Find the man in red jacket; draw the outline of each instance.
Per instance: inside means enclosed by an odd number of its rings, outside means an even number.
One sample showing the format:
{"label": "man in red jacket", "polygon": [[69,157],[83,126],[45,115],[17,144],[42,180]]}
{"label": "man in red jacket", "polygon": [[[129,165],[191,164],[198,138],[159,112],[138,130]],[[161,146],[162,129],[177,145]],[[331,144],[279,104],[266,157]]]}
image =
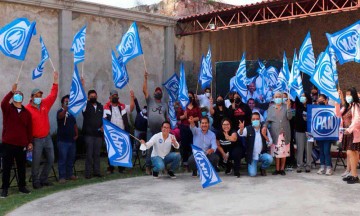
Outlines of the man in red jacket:
{"label": "man in red jacket", "polygon": [[[19,192],[27,194],[31,192],[25,187],[26,185],[26,148],[32,151],[32,125],[30,113],[22,105],[23,97],[23,93],[17,90],[17,84],[14,84],[11,91],[5,96],[1,103],[1,107],[3,114],[3,128],[2,135],[3,159],[2,192],[0,197],[4,198],[8,196],[8,191],[10,179],[10,173],[15,157],[18,173],[19,183],[18,181]],[[12,98],[12,103],[9,102]]]}
{"label": "man in red jacket", "polygon": [[[31,113],[32,121],[32,129],[33,143],[34,145],[33,150],[32,173],[33,188],[36,189],[40,188],[43,186],[49,186],[54,185],[48,181],[48,175],[53,165],[54,161],[54,149],[52,139],[50,133],[50,125],[49,118],[48,114],[57,97],[58,89],[58,72],[54,71],[54,82],[52,86],[50,94],[46,98],[42,98],[43,92],[39,89],[34,89],[31,94],[31,99],[29,103],[25,108]],[[46,161],[39,178],[41,157],[43,152],[45,153]]]}

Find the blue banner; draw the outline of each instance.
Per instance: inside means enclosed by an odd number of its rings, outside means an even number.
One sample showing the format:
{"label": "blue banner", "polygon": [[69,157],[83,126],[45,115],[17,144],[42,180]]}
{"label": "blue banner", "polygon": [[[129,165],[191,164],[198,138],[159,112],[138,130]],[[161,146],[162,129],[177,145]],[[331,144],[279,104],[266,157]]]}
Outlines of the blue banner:
{"label": "blue banner", "polygon": [[298,60],[296,52],[296,50],[295,49],[293,60],[291,71],[291,78],[289,83],[290,89],[290,93],[293,98],[294,101],[297,96],[300,100],[301,95],[304,93],[303,89],[302,80],[301,76],[300,71],[298,68]]}
{"label": "blue banner", "polygon": [[44,68],[44,65],[45,63],[50,57],[46,47],[41,36],[40,37],[39,41],[40,39],[41,49],[41,60],[38,66],[33,70],[32,74],[32,78],[33,80],[42,76]]}
{"label": "blue banner", "polygon": [[337,86],[338,82],[338,78],[337,63],[338,60],[335,54],[335,52],[332,47],[328,46],[326,50],[328,51],[330,58],[331,65],[333,72],[335,83]]}
{"label": "blue banner", "polygon": [[80,31],[75,34],[70,51],[72,51],[74,54],[74,64],[77,64],[84,61],[85,59],[85,49],[86,31],[86,27],[87,27],[86,25],[80,29]]}
{"label": "blue banner", "polygon": [[276,88],[274,89],[274,93],[277,92],[288,92],[289,87],[288,84],[290,76],[290,73],[288,63],[286,56],[286,54],[284,51],[283,58],[283,65],[280,71],[277,82]]}
{"label": "blue banner", "polygon": [[236,91],[241,97],[243,102],[246,103],[247,91],[247,85],[249,85],[250,84],[252,79],[249,79],[246,74],[246,61],[245,52],[244,52],[238,68],[235,77],[236,77],[233,82],[233,86]]}
{"label": "blue banner", "polygon": [[185,110],[189,102],[188,90],[186,82],[185,72],[183,63],[181,63],[180,66],[180,83],[179,88],[178,99],[183,110]]}
{"label": "blue banner", "polygon": [[336,86],[334,78],[334,74],[332,70],[331,59],[330,61],[330,56],[327,50],[320,54],[316,67],[316,70],[310,80],[319,90],[322,93],[326,95],[335,101],[339,103],[340,103],[340,100],[338,92]]}
{"label": "blue banner", "polygon": [[180,81],[179,78],[175,72],[163,85],[164,87],[167,91],[171,100],[173,101],[177,101],[179,89],[179,85]]}
{"label": "blue banner", "polygon": [[343,64],[350,61],[360,62],[360,20],[346,28],[343,29],[333,34],[326,34],[329,44],[333,49],[338,59],[340,64]]}
{"label": "blue banner", "polygon": [[200,178],[201,183],[203,188],[206,188],[222,182],[212,165],[208,159],[205,153],[202,149],[197,147],[194,145],[192,145],[192,150],[194,158],[195,159]]}
{"label": "blue banner", "polygon": [[125,64],[132,59],[142,54],[143,54],[142,48],[138,31],[138,28],[136,22],[133,22],[129,29],[128,30],[123,36],[120,43],[117,47],[117,50],[120,56],[122,56],[122,60],[124,64]]}
{"label": "blue banner", "polygon": [[129,80],[129,78],[125,64],[121,62],[121,56],[119,56],[120,58],[120,60],[117,59],[115,54],[112,50],[112,67],[113,79],[115,87],[121,89],[128,84]]}
{"label": "blue banner", "polygon": [[26,55],[32,36],[36,35],[36,31],[35,27],[37,22],[31,22],[26,18],[19,18],[6,25],[0,29],[0,49],[4,55],[23,61],[25,59]]}
{"label": "blue banner", "polygon": [[210,64],[208,63],[206,58],[203,56],[202,55],[201,62],[201,63],[199,75],[199,83],[201,84],[201,88],[204,89],[208,87],[210,87],[212,79],[211,66],[211,61]]}
{"label": "blue banner", "polygon": [[264,74],[265,74],[264,77],[264,81],[266,85],[270,88],[275,88],[276,86],[279,73],[277,69],[278,68],[276,68],[272,66],[271,66],[267,68]]}
{"label": "blue banner", "polygon": [[107,148],[109,163],[110,161],[110,165],[115,166],[129,167],[129,168],[133,167],[132,160],[132,147],[131,142],[129,137],[129,133],[123,130],[114,124],[109,121],[105,119],[103,119],[104,136]]}
{"label": "blue banner", "polygon": [[68,112],[75,116],[86,106],[87,98],[85,92],[83,88],[76,64],[74,64],[74,71],[71,86],[70,90],[70,94],[68,108]]}
{"label": "blue banner", "polygon": [[300,49],[299,56],[299,62],[298,66],[299,70],[309,75],[310,77],[315,71],[315,59],[312,42],[310,33],[309,31],[305,38]]}
{"label": "blue banner", "polygon": [[176,113],[174,105],[174,103],[170,97],[170,100],[168,102],[168,109],[169,117],[170,121],[171,129],[174,129],[176,127],[177,121]]}
{"label": "blue banner", "polygon": [[309,133],[313,136],[315,140],[338,140],[339,135],[340,118],[337,118],[335,114],[335,106],[313,105],[307,105],[307,129]]}

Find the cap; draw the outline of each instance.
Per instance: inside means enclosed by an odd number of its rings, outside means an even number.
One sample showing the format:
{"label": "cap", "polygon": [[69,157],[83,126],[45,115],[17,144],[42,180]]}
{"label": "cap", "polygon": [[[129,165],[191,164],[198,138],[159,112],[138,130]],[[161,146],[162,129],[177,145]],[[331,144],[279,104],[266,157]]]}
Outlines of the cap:
{"label": "cap", "polygon": [[118,95],[118,91],[116,90],[111,90],[110,92],[110,96],[115,95],[115,94]]}
{"label": "cap", "polygon": [[31,95],[31,96],[36,94],[39,93],[43,94],[43,92],[38,88],[36,88],[32,90]]}
{"label": "cap", "polygon": [[162,94],[162,89],[160,87],[156,87],[155,92],[157,91],[161,91]]}

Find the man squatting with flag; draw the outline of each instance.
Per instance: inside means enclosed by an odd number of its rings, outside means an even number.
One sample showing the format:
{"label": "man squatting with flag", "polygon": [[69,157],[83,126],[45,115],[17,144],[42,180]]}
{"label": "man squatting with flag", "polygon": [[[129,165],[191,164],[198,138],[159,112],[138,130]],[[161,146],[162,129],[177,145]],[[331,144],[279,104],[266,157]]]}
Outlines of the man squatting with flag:
{"label": "man squatting with flag", "polygon": [[171,164],[169,169],[168,174],[170,178],[176,178],[174,171],[178,169],[180,162],[181,158],[179,153],[175,152],[171,152],[171,147],[174,147],[175,149],[179,149],[180,145],[177,141],[174,135],[170,134],[171,127],[169,121],[163,121],[161,128],[161,132],[157,133],[158,134],[153,135],[149,141],[145,143],[145,141],[141,139],[141,144],[145,146],[147,150],[153,146],[153,149],[151,155],[151,160],[153,167],[153,177],[158,179],[158,174],[166,168],[166,165]]}

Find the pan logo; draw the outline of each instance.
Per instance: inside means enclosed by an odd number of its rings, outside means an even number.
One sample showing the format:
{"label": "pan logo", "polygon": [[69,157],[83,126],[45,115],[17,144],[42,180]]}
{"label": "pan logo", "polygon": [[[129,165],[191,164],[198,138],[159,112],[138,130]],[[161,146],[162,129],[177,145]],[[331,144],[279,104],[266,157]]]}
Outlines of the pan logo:
{"label": "pan logo", "polygon": [[359,38],[359,34],[354,28],[353,30],[347,31],[339,35],[336,41],[336,46],[343,52],[349,55],[354,56],[356,55],[357,51],[356,47],[358,43]]}
{"label": "pan logo", "polygon": [[316,113],[313,118],[312,125],[313,131],[318,135],[324,137],[332,135],[336,130],[338,126],[338,121],[336,117],[335,118],[335,114],[333,111],[326,109],[325,110],[321,110]]}
{"label": "pan logo", "polygon": [[194,154],[194,157],[197,162],[200,173],[204,175],[205,179],[212,179],[213,174],[212,172],[211,165],[209,161],[205,159],[207,157],[201,152],[199,151]]}
{"label": "pan logo", "polygon": [[124,46],[122,46],[121,50],[121,54],[123,57],[123,58],[127,56],[132,56],[135,51],[136,46],[137,48],[135,34],[133,32],[129,32],[125,35],[127,36],[124,40]]}
{"label": "pan logo", "polygon": [[126,158],[128,155],[130,151],[130,144],[128,143],[128,139],[122,134],[118,132],[113,128],[110,128],[109,131],[110,137],[112,142],[113,142],[115,149],[119,156],[116,160],[119,161]]}
{"label": "pan logo", "polygon": [[300,50],[299,56],[300,58],[300,62],[302,62],[302,66],[308,71],[313,71],[314,69],[314,61],[315,63],[314,55],[312,47],[313,46],[309,43],[303,48],[305,49]]}
{"label": "pan logo", "polygon": [[[324,73],[318,73],[318,79],[321,86],[322,87],[327,91],[329,92],[333,92],[335,83],[332,81],[334,80],[333,73],[330,61],[326,60],[324,61],[322,61],[320,67],[319,65],[319,70],[323,72]],[[336,91],[336,88],[335,89]]]}
{"label": "pan logo", "polygon": [[4,37],[4,47],[7,53],[10,53],[19,48],[23,45],[25,41],[26,29],[23,28],[18,26],[16,26],[8,30]]}

